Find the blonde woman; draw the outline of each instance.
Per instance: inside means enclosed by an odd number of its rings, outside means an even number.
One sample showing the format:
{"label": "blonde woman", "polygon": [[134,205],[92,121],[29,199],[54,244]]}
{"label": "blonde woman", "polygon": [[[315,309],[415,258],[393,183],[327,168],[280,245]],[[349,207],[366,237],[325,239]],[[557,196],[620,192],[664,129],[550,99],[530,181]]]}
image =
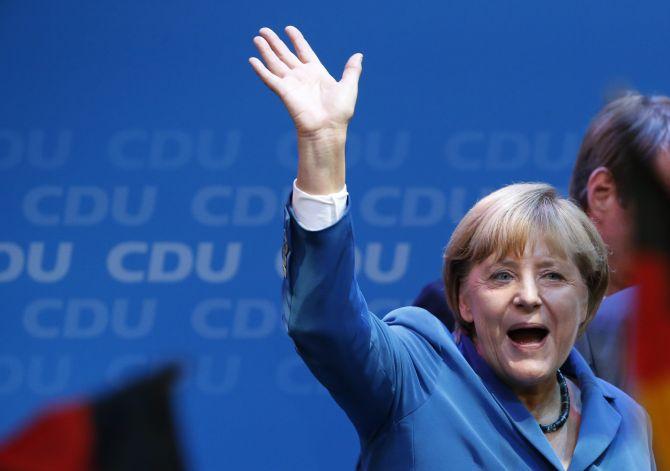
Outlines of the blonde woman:
{"label": "blonde woman", "polygon": [[479,201],[460,222],[445,252],[444,268],[445,288],[459,324],[454,336],[434,317],[420,308],[400,308],[380,319],[369,312],[354,275],[353,233],[345,183],[345,148],[347,125],[353,114],[363,57],[357,53],[348,60],[341,81],[332,78],[297,28],[286,27],[295,53],[271,30],[264,27],[254,41],[264,62],[254,57],[249,62],[266,85],[281,97],[295,124],[298,135],[299,163],[291,201],[286,212],[284,257],[287,270],[284,285],[285,322],[300,355],[351,419],[360,437],[361,448],[358,469],[395,470],[478,469],[654,469],[647,418],[642,408],[620,390],[596,378],[573,346],[578,334],[586,328],[607,289],[606,249],[596,229],[582,211],[544,184],[509,185]]}

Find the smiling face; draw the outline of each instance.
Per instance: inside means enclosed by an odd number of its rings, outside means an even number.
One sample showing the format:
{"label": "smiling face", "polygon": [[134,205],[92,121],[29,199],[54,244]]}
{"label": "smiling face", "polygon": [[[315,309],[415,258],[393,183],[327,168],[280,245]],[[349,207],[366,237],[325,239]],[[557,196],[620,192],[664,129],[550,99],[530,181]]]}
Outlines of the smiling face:
{"label": "smiling face", "polygon": [[575,342],[580,325],[586,320],[588,308],[588,290],[577,266],[570,259],[560,255],[542,240],[530,240],[520,255],[509,254],[499,259],[493,255],[472,266],[460,287],[459,310],[463,320],[474,325],[473,339],[479,353],[502,380],[514,388],[529,388],[549,381],[554,382],[557,369],[563,364]]}
{"label": "smiling face", "polygon": [[579,332],[584,330],[595,313],[607,287],[608,278],[607,249],[596,229],[585,213],[569,200],[559,197],[551,186],[539,183],[523,183],[506,186],[488,195],[472,207],[454,230],[444,253],[443,275],[448,303],[456,318],[459,330],[472,338],[480,354],[499,377],[514,389],[541,388],[555,382],[556,371],[565,361]]}

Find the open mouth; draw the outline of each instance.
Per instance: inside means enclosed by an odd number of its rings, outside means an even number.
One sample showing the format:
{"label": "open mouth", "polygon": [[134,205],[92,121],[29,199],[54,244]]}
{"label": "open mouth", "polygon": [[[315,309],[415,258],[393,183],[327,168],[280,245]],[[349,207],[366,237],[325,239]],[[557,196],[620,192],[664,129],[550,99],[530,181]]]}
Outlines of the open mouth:
{"label": "open mouth", "polygon": [[516,344],[524,346],[532,346],[541,344],[549,333],[548,329],[542,326],[519,326],[517,327],[512,327],[507,333],[508,337]]}

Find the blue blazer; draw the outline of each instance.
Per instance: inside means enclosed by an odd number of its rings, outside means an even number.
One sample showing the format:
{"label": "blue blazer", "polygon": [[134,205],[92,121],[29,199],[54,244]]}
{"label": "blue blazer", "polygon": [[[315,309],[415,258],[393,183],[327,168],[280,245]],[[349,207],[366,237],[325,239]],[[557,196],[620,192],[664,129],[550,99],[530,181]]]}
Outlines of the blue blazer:
{"label": "blue blazer", "polygon": [[[347,414],[358,432],[361,448],[357,470],[424,470],[457,469],[526,470],[563,469],[561,463],[533,417],[507,386],[501,382],[479,355],[466,335],[455,339],[439,320],[421,308],[407,307],[392,311],[381,320],[369,312],[354,275],[354,238],[349,210],[337,224],[320,231],[306,231],[296,223],[291,208],[286,208],[285,219],[283,306],[285,324],[298,352],[313,373]],[[574,348],[562,370],[580,386],[582,398],[582,422],[570,469],[655,470],[648,418],[644,410],[623,392],[596,377]]]}

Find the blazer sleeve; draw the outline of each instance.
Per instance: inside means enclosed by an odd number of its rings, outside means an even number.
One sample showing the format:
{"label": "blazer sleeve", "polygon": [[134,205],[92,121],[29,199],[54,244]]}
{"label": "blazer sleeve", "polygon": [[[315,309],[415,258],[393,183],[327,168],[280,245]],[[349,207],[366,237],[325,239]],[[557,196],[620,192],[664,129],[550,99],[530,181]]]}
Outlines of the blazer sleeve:
{"label": "blazer sleeve", "polygon": [[[285,274],[283,288],[283,304],[284,322],[298,352],[314,375],[328,390],[353,423],[363,441],[370,440],[384,426],[427,399],[436,380],[438,355],[426,339],[411,330],[401,326],[390,326],[369,312],[355,278],[354,242],[351,218],[348,206],[341,220],[328,228],[317,231],[308,231],[298,225],[291,209],[288,205],[285,211],[285,236],[283,254]],[[428,312],[410,307],[430,317]]]}

